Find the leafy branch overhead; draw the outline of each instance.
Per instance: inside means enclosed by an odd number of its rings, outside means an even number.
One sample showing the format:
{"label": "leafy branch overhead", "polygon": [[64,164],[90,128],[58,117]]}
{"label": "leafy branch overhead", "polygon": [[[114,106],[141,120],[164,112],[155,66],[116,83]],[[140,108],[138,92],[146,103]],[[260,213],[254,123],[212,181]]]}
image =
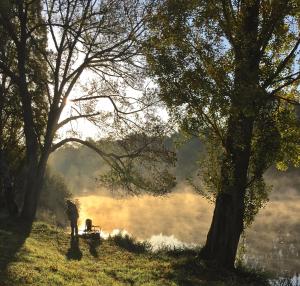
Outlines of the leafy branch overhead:
{"label": "leafy branch overhead", "polygon": [[253,221],[255,215],[268,198],[268,189],[264,183],[263,174],[273,163],[283,170],[291,165],[300,166],[300,141],[299,115],[300,95],[299,91],[300,75],[300,27],[299,1],[268,1],[260,0],[238,1],[222,0],[204,1],[158,0],[152,11],[152,16],[148,24],[147,39],[144,43],[144,50],[149,65],[148,72],[156,81],[160,88],[160,98],[167,104],[171,115],[186,133],[201,138],[206,144],[207,156],[200,164],[200,186],[192,182],[199,192],[215,200],[215,209],[212,223],[203,252],[205,258],[217,262],[224,267],[233,266],[240,235],[246,226]]}
{"label": "leafy branch overhead", "polygon": [[[299,19],[299,8],[295,1],[264,1],[260,1],[257,33],[254,40],[248,43],[242,43],[241,16],[242,10],[240,1],[211,1],[200,4],[196,1],[170,1],[159,1],[149,26],[148,39],[144,45],[150,67],[149,72],[156,78],[160,88],[160,96],[168,105],[175,119],[181,123],[182,128],[192,135],[217,140],[225,152],[229,152],[226,142],[227,123],[232,112],[232,103],[237,101],[238,107],[247,115],[256,117],[256,136],[265,136],[259,139],[259,146],[253,141],[253,148],[262,148],[265,152],[276,153],[277,158],[270,158],[271,154],[259,157],[261,161],[265,157],[266,163],[255,163],[266,165],[261,169],[260,174],[267,168],[276,161],[281,165],[287,165],[291,163],[298,165],[297,160],[299,149],[286,131],[287,126],[293,126],[290,132],[299,133],[296,114],[300,100],[298,87],[300,80],[299,58],[300,48],[300,35],[297,26]],[[236,70],[242,68],[243,63],[238,63],[242,59],[245,47],[258,52],[253,55],[252,63],[259,62],[259,69],[257,86],[253,87],[256,92],[246,97],[239,96],[235,91],[237,82],[235,75]],[[267,106],[253,112],[249,106],[259,106],[263,101]],[[277,153],[275,144],[276,139],[281,147]],[[258,175],[249,176],[249,184]],[[274,148],[270,148],[270,140],[273,140]],[[287,145],[295,151],[288,152]]]}
{"label": "leafy branch overhead", "polygon": [[[5,2],[5,9],[0,10],[1,35],[6,39],[5,45],[1,45],[0,68],[1,75],[16,91],[15,98],[21,108],[19,116],[21,124],[19,130],[24,138],[19,144],[25,146],[26,178],[24,185],[25,193],[24,206],[22,212],[23,217],[33,219],[46,167],[50,153],[67,143],[78,143],[87,146],[95,151],[106,160],[114,172],[120,172],[118,180],[130,191],[136,192],[138,188],[148,190],[153,187],[157,193],[161,182],[161,193],[171,186],[170,179],[166,174],[159,182],[158,175],[153,176],[154,183],[142,184],[142,178],[132,166],[145,155],[152,159],[158,171],[171,162],[171,153],[165,148],[162,138],[168,134],[166,130],[159,129],[161,133],[151,133],[150,129],[163,123],[158,121],[156,106],[159,100],[155,96],[155,92],[145,84],[145,61],[140,48],[140,41],[144,37],[145,27],[144,23],[147,16],[148,4],[142,1],[127,0],[123,1],[75,0],[52,0],[32,1],[23,0],[15,2]],[[104,152],[102,147],[92,143],[81,136],[76,126],[85,123],[90,124],[98,133],[100,140],[124,142],[130,138],[138,138],[138,134],[148,133],[143,140],[131,145],[131,150],[118,147],[117,151]],[[131,185],[123,183],[125,177],[131,180]],[[169,182],[164,183],[163,179]]]}

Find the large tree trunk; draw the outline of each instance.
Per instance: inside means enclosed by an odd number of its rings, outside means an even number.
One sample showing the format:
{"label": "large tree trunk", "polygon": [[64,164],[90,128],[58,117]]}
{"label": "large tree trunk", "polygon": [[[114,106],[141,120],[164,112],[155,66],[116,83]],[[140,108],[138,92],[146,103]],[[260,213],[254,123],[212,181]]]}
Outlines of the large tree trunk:
{"label": "large tree trunk", "polygon": [[[15,201],[15,190],[13,184],[12,176],[11,176],[8,164],[6,159],[6,155],[4,151],[1,147],[0,150],[0,175],[1,179],[0,194],[0,206],[5,205],[9,214],[12,216],[16,216],[18,213],[18,207]],[[3,198],[3,202],[1,202],[2,197]]]}
{"label": "large tree trunk", "polygon": [[31,222],[34,220],[36,212],[38,200],[38,197],[39,191],[42,186],[42,178],[37,174],[39,173],[37,169],[36,168],[32,168],[26,171],[26,184],[24,188],[24,197],[23,206],[21,214],[21,218],[27,221]]}
{"label": "large tree trunk", "polygon": [[[244,118],[240,115],[238,120],[235,115],[228,132],[228,146],[231,146],[231,152],[228,153],[221,166],[221,189],[217,196],[212,222],[207,238],[206,244],[202,253],[204,258],[214,262],[218,265],[225,268],[233,269],[240,236],[243,230],[243,223],[245,207],[244,200],[247,182],[247,174],[250,156],[251,140],[253,122],[252,118]],[[239,138],[239,143],[232,138]],[[243,145],[243,148],[238,147]]]}
{"label": "large tree trunk", "polygon": [[228,122],[225,146],[226,150],[221,168],[221,186],[216,199],[216,203],[211,226],[207,238],[206,244],[203,249],[203,257],[225,268],[234,268],[235,259],[239,241],[243,228],[245,208],[245,194],[247,186],[247,175],[251,153],[251,142],[255,117],[263,103],[263,99],[259,86],[259,59],[258,30],[259,0],[253,1],[246,1],[242,3],[240,29],[236,34],[239,40],[235,48],[235,61],[236,65],[235,76],[235,89],[231,99],[231,111]]}
{"label": "large tree trunk", "polygon": [[24,186],[24,198],[23,207],[21,213],[21,217],[31,223],[35,217],[38,199],[38,195],[42,184],[44,174],[43,167],[39,164],[40,150],[38,136],[35,129],[34,116],[32,105],[32,97],[29,92],[27,80],[26,76],[27,72],[26,67],[28,63],[27,44],[27,13],[24,9],[24,1],[18,1],[18,11],[20,23],[20,39],[17,48],[18,67],[19,77],[18,82],[19,94],[22,104],[22,109],[24,124],[24,129],[26,148],[26,164]]}
{"label": "large tree trunk", "polygon": [[[22,115],[24,123],[24,128],[26,151],[26,157],[24,184],[23,183],[24,199],[21,213],[21,217],[30,223],[35,217],[39,197],[43,182],[47,162],[54,134],[53,127],[57,122],[60,114],[59,112],[53,112],[56,117],[52,116],[49,120],[49,125],[47,128],[47,134],[45,140],[44,146],[41,146],[41,140],[37,131],[37,124],[38,119],[35,115],[33,108],[36,104],[33,100],[33,96],[30,92],[30,87],[28,83],[30,79],[29,71],[32,67],[32,62],[30,65],[30,46],[28,46],[28,41],[30,36],[28,32],[29,19],[28,15],[32,17],[31,13],[35,7],[39,9],[40,4],[37,0],[36,5],[29,7],[24,0],[20,0],[15,3],[16,5],[19,27],[18,31],[15,31],[17,35],[14,41],[16,46],[17,68],[18,73],[14,82],[18,88],[18,94],[20,98],[22,106]],[[36,20],[36,23],[40,23],[41,18]],[[46,38],[44,38],[44,45],[46,42]],[[41,93],[40,96],[42,97],[45,95]],[[38,83],[34,82],[33,85]]]}
{"label": "large tree trunk", "polygon": [[32,222],[35,218],[36,213],[39,199],[41,190],[43,186],[44,179],[49,152],[46,152],[41,158],[39,165],[28,170],[26,174],[26,183],[24,199],[23,208],[22,207],[21,217],[27,221]]}

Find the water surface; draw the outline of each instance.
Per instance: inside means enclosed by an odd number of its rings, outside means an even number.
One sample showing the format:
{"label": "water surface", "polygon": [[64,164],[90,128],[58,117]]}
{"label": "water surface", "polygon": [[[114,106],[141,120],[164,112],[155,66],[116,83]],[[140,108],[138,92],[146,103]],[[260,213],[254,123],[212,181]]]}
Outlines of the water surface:
{"label": "water surface", "polygon": [[[83,228],[85,218],[91,218],[94,225],[100,226],[101,230],[109,233],[116,229],[125,230],[138,239],[151,241],[154,247],[166,244],[171,246],[196,245],[203,245],[212,219],[213,205],[205,199],[192,191],[188,186],[180,185],[176,191],[165,197],[154,197],[146,195],[138,197],[125,197],[121,199],[104,190],[100,190],[97,194],[83,196],[79,197],[81,205],[81,228]],[[295,273],[300,271],[300,196],[293,192],[289,192],[284,195],[277,196],[273,195],[265,208],[261,210],[252,226],[246,232],[241,242],[246,250],[238,255],[249,265],[262,268],[280,273]]]}

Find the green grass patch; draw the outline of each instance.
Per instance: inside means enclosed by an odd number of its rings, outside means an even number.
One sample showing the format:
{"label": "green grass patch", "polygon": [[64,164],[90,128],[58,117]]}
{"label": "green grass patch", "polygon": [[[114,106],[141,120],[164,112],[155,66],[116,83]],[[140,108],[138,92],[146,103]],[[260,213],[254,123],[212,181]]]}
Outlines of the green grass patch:
{"label": "green grass patch", "polygon": [[13,224],[0,227],[0,286],[48,285],[75,286],[79,285],[92,286],[130,285],[141,286],[152,286],[156,285],[169,286],[209,285],[213,286],[246,285],[267,285],[264,278],[252,275],[246,272],[223,273],[215,269],[209,268],[197,257],[197,251],[161,251],[157,253],[150,253],[148,244],[136,241],[128,236],[118,236],[96,242],[91,240],[80,238],[78,247],[72,247],[69,236],[62,230],[41,222],[35,222],[29,235],[25,235]]}

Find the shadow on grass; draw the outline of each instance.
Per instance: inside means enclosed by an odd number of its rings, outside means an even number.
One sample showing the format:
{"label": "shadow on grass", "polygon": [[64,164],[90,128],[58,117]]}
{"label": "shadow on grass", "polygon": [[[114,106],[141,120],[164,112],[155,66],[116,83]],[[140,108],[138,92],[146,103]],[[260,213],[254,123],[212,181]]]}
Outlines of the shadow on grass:
{"label": "shadow on grass", "polygon": [[8,277],[7,269],[8,265],[16,259],[16,254],[20,249],[23,245],[30,233],[32,227],[32,223],[25,223],[21,220],[17,218],[13,218],[3,214],[0,214],[0,254],[1,252],[0,259],[0,281],[7,281]]}
{"label": "shadow on grass", "polygon": [[99,245],[100,247],[101,241],[100,239],[89,239],[88,238],[87,243],[89,247],[89,251],[92,256],[96,258],[98,258],[99,257],[98,250]]}
{"label": "shadow on grass", "polygon": [[[173,273],[173,277],[169,277],[179,285],[181,286],[204,285],[224,285],[237,286],[241,285],[248,286],[265,286],[269,285],[267,278],[265,277],[263,273],[251,271],[252,270],[239,268],[231,271],[220,268],[215,265],[209,264],[201,259],[199,255],[195,255],[195,253],[182,251],[182,257],[180,253],[176,253],[176,261],[172,265]],[[205,284],[200,284],[204,281],[206,281]]]}
{"label": "shadow on grass", "polygon": [[71,236],[70,241],[70,248],[68,250],[66,254],[67,259],[72,260],[81,260],[82,256],[82,253],[79,246],[79,239],[80,238]]}
{"label": "shadow on grass", "polygon": [[89,249],[89,253],[95,258],[99,258],[98,249],[101,244],[101,239],[100,234],[101,233],[92,231],[93,232],[86,232],[80,235],[80,236],[85,243],[88,247]]}

